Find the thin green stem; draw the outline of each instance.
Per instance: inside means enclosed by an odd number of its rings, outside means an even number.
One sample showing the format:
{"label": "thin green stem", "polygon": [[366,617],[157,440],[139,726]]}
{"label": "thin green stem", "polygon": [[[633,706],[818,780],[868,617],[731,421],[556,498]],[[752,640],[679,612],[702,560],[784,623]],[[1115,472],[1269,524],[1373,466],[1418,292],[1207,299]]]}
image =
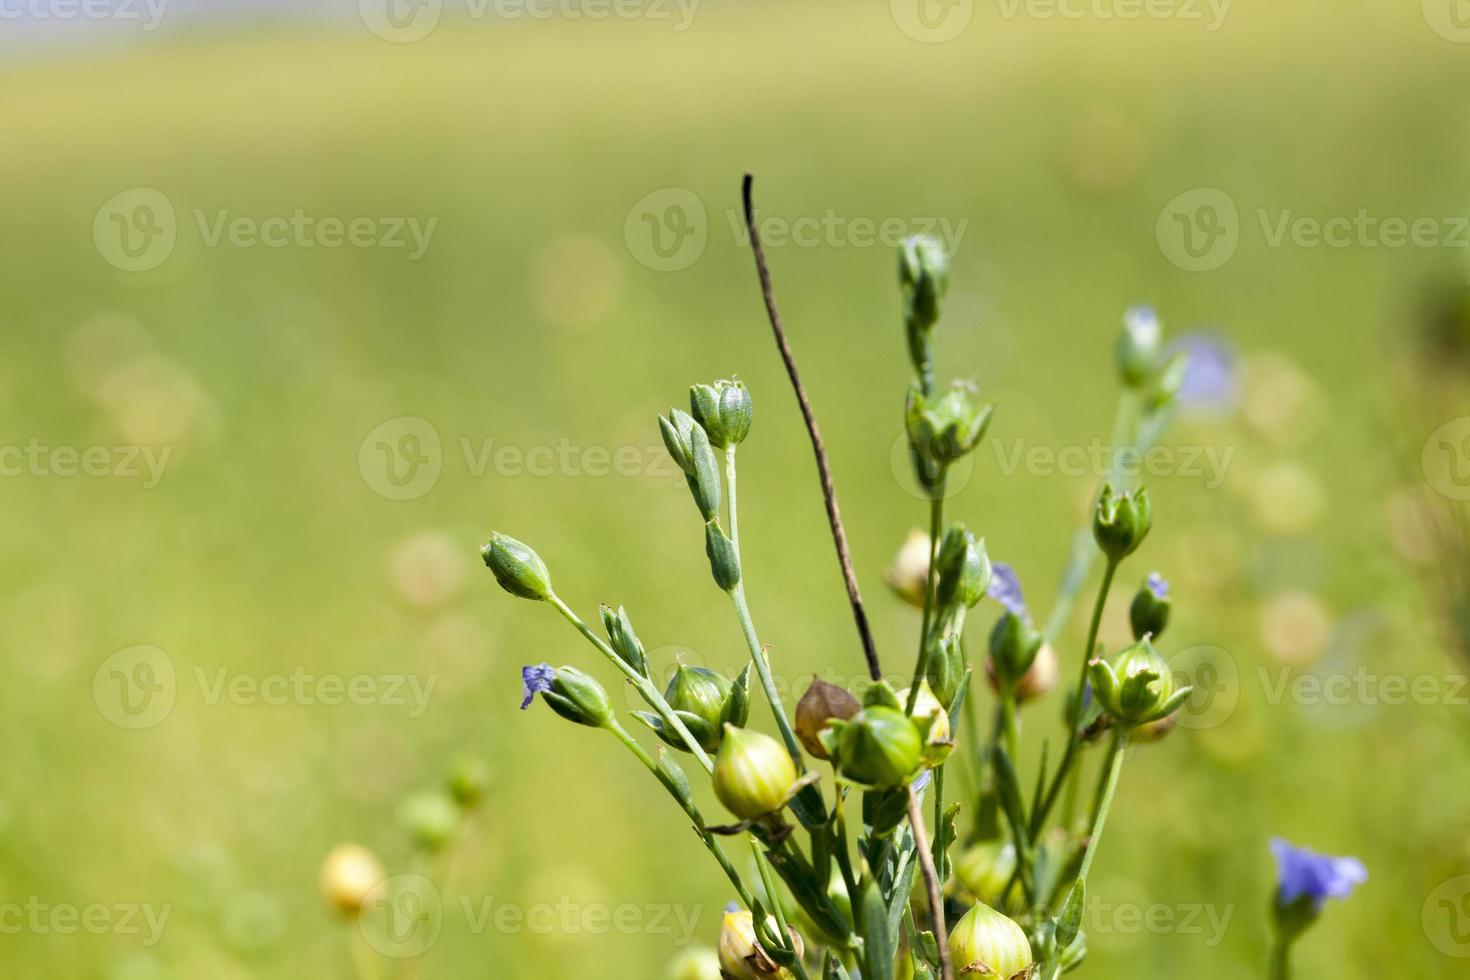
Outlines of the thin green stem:
{"label": "thin green stem", "polygon": [[691,752],[707,772],[713,772],[713,762],[651,682],[622,660],[605,641],[594,632],[553,592],[546,600],[621,671],[666,723],[677,733]]}
{"label": "thin green stem", "polygon": [[934,806],[934,857],[937,873],[941,881],[948,879],[948,870],[947,853],[940,845],[943,839],[944,789],[944,780],[945,766],[942,765],[933,770],[933,784],[935,789]]}
{"label": "thin green stem", "polygon": [[348,943],[355,973],[358,980],[378,980],[380,973],[374,950],[370,948],[361,928],[357,927],[355,917],[348,931]]}
{"label": "thin green stem", "polygon": [[[799,744],[787,718],[780,695],[775,686],[766,655],[755,628],[744,590],[744,574],[742,566],[741,580],[730,592],[739,622],[762,687],[775,718],[783,740],[799,771],[805,772],[806,767]],[[726,449],[726,470],[729,504],[729,519],[732,543],[738,559],[740,552],[736,488],[736,447],[732,444]]]}
{"label": "thin green stem", "polygon": [[1117,789],[1126,755],[1128,731],[1122,727],[1115,729],[1106,770],[1107,775],[1097,802],[1086,844],[1082,863],[1078,875],[1079,879],[1085,879],[1088,875],[1101,838],[1110,809]]}
{"label": "thin green stem", "polygon": [[[781,939],[786,946],[794,951],[794,946],[781,899],[777,891],[775,876],[759,840],[751,838],[752,848],[768,901],[779,926]],[[800,956],[796,956],[792,968],[800,980],[807,980],[807,976]]]}
{"label": "thin green stem", "polygon": [[1269,980],[1289,980],[1291,975],[1290,958],[1290,943],[1282,937],[1277,937],[1273,944],[1270,956],[1269,967]]}
{"label": "thin green stem", "polygon": [[1040,833],[1064,786],[1069,787],[1069,801],[1062,823],[1070,824],[1075,813],[1076,775],[1081,769],[1077,766],[1081,743],[1080,724],[1088,661],[1092,658],[1103,611],[1118,563],[1109,561],[1095,601],[1077,685],[1067,709],[1068,736],[1062,759],[1040,807],[1033,816],[1030,826],[1032,841],[1039,839]]}
{"label": "thin green stem", "polygon": [[935,496],[930,499],[930,543],[923,611],[921,624],[920,641],[914,676],[907,701],[906,712],[911,715],[915,708],[921,684],[927,673],[928,663],[933,644],[930,636],[933,618],[936,614],[937,573],[935,567],[940,536],[943,526],[944,490],[942,482]]}
{"label": "thin green stem", "polygon": [[[1084,696],[1087,680],[1088,662],[1094,657],[1103,610],[1118,567],[1118,562],[1110,559],[1105,563],[1103,576],[1094,605],[1081,661],[1078,679],[1069,708],[1069,740],[1080,745],[1081,733],[1080,728],[1084,710]],[[1071,753],[1073,765],[1067,777],[1068,796],[1063,812],[1063,823],[1070,825],[1074,816],[1081,769],[1076,748]]]}
{"label": "thin green stem", "polygon": [[659,763],[615,720],[609,724],[609,730],[660,782],[695,824],[695,828],[704,844],[730,880],[746,909],[754,909],[752,897],[741,877],[719,843],[707,829],[703,818],[698,808],[684,798],[665,782]]}

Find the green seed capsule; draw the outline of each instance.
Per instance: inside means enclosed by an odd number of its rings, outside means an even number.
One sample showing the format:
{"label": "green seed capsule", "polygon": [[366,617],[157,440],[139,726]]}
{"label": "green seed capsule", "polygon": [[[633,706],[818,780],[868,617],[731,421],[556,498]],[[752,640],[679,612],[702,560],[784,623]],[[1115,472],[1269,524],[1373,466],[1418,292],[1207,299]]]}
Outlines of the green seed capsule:
{"label": "green seed capsule", "polygon": [[1130,728],[1157,720],[1171,714],[1186,701],[1192,691],[1190,687],[1177,688],[1171,668],[1145,638],[1122,650],[1112,662],[1094,660],[1089,663],[1089,674],[1099,705],[1119,724]]}
{"label": "green seed capsule", "polygon": [[545,600],[551,593],[551,585],[548,571],[542,560],[530,547],[515,539],[495,531],[489,543],[481,548],[483,560],[503,589],[519,597],[536,600]]}
{"label": "green seed capsule", "polygon": [[880,705],[870,705],[842,726],[837,733],[836,744],[839,769],[844,778],[859,785],[877,788],[889,788],[904,785],[917,775],[924,761],[924,744],[919,730],[911,719],[900,710]]}
{"label": "green seed capsule", "polygon": [[[755,932],[753,914],[748,911],[740,910],[726,913],[722,924],[718,954],[719,964],[726,980],[790,980],[792,973],[776,964],[761,946]],[[790,935],[792,945],[799,959],[803,952],[802,940],[792,929]],[[768,916],[767,925],[773,934],[779,935],[779,926],[774,916]]]}
{"label": "green seed capsule", "polygon": [[1033,954],[1025,933],[1019,925],[1001,913],[982,903],[977,903],[956,925],[949,935],[950,956],[958,977],[992,977],[1008,980],[1028,977],[1033,963]]}
{"label": "green seed capsule", "polygon": [[441,792],[425,792],[413,796],[404,801],[399,810],[399,821],[419,845],[431,852],[440,851],[453,839],[458,830],[460,822],[460,811],[452,799]]}
{"label": "green seed capsule", "polygon": [[794,762],[783,745],[774,739],[760,733],[726,724],[724,731],[725,735],[716,758],[712,777],[715,794],[731,813],[742,819],[750,820],[778,811],[787,801],[796,787],[798,776]]}
{"label": "green seed capsule", "polygon": [[1105,486],[1099,498],[1093,522],[1093,533],[1098,546],[1111,561],[1117,562],[1131,554],[1140,546],[1150,530],[1152,522],[1151,504],[1146,487],[1131,494],[1115,494],[1110,484]]}
{"label": "green seed capsule", "polygon": [[722,448],[742,442],[749,432],[753,415],[750,393],[741,382],[722,379],[711,384],[692,385],[690,398],[692,415],[697,422],[705,428],[713,447]]}
{"label": "green seed capsule", "polygon": [[962,605],[969,609],[985,597],[991,579],[992,569],[983,541],[962,525],[956,524],[949,529],[943,538],[936,563],[939,577],[937,596],[940,608],[947,609]]}
{"label": "green seed capsule", "polygon": [[[723,739],[723,726],[728,723],[738,727],[744,725],[749,713],[749,665],[734,683],[717,672],[700,667],[690,667],[680,664],[664,693],[665,699],[698,742],[708,752],[717,752]],[[640,711],[637,716],[650,726],[666,743],[679,750],[688,751],[681,735],[668,728],[659,716]]]}

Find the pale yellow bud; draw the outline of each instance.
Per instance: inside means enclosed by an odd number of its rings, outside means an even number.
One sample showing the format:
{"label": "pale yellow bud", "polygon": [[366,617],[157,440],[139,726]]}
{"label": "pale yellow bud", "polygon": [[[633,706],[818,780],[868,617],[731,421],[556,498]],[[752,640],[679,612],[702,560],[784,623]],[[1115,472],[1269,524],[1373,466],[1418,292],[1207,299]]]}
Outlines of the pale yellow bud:
{"label": "pale yellow bud", "polygon": [[346,916],[356,915],[373,888],[386,878],[386,871],[377,857],[370,851],[356,844],[348,843],[334,848],[323,862],[319,883],[322,896],[332,908]]}

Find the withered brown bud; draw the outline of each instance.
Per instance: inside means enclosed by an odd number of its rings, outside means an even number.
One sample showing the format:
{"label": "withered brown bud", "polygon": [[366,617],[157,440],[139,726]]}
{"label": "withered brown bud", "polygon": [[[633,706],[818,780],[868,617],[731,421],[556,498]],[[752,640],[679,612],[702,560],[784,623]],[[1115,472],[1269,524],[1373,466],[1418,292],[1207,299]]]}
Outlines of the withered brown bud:
{"label": "withered brown bud", "polygon": [[828,683],[819,678],[814,678],[812,684],[797,704],[795,728],[796,734],[805,747],[814,757],[825,760],[831,757],[818,738],[831,719],[845,721],[857,714],[861,707],[857,699],[844,688]]}

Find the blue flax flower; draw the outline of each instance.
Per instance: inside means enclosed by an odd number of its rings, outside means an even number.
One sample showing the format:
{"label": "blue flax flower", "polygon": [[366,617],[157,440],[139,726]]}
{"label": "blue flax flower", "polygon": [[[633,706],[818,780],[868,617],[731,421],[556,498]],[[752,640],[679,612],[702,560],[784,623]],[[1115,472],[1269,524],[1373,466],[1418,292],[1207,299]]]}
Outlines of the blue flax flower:
{"label": "blue flax flower", "polygon": [[1010,564],[1002,562],[993,562],[992,567],[992,576],[986,593],[998,602],[1011,614],[1023,620],[1029,620],[1018,577],[1014,569]]}
{"label": "blue flax flower", "polygon": [[1314,910],[1319,910],[1327,898],[1342,899],[1348,897],[1356,886],[1367,880],[1367,870],[1357,858],[1320,855],[1306,848],[1298,848],[1279,838],[1275,838],[1269,842],[1278,867],[1279,902],[1285,906],[1304,896],[1309,897]]}
{"label": "blue flax flower", "polygon": [[1236,355],[1228,340],[1221,335],[1211,331],[1198,331],[1183,335],[1167,348],[1166,356],[1183,351],[1189,358],[1179,395],[1180,402],[1185,409],[1199,414],[1221,416],[1230,414],[1239,399],[1239,381]]}
{"label": "blue flax flower", "polygon": [[1155,571],[1150,573],[1146,581],[1146,585],[1155,598],[1161,600],[1168,598],[1169,594],[1169,584],[1159,572]]}
{"label": "blue flax flower", "polygon": [[556,671],[549,664],[544,663],[536,665],[522,667],[523,699],[520,706],[523,711],[530,706],[536,694],[549,691],[556,676]]}

